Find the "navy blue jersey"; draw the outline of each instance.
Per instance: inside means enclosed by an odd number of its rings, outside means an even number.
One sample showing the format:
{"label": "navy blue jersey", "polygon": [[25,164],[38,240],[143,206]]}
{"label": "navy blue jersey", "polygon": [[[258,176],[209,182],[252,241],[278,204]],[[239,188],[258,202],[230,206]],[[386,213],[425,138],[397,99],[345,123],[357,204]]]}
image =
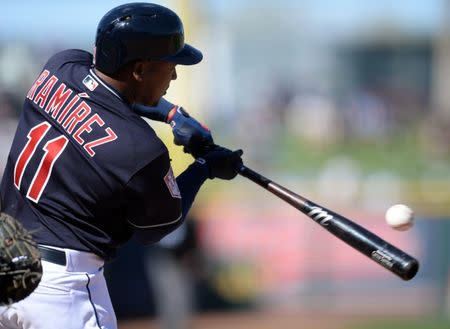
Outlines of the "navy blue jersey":
{"label": "navy blue jersey", "polygon": [[1,198],[3,211],[16,217],[31,231],[38,243],[60,247],[93,252],[106,259],[110,258],[117,247],[129,239],[135,231],[144,242],[155,242],[177,227],[182,221],[182,205],[180,191],[171,169],[169,156],[166,147],[147,123],[130,109],[129,104],[113,89],[102,81],[92,69],[92,54],[79,50],[66,50],[55,55],[48,61],[40,75],[27,94],[16,134],[11,149],[1,185]]}

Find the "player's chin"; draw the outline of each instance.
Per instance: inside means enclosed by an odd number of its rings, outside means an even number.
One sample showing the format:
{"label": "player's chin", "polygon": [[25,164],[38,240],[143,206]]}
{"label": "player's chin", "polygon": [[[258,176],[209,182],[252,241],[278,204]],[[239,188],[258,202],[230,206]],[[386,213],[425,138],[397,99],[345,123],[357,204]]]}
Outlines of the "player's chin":
{"label": "player's chin", "polygon": [[166,95],[167,92],[165,91],[161,93],[159,97],[157,97],[150,99],[146,103],[147,106],[151,106],[154,107],[158,105],[161,99],[164,95]]}
{"label": "player's chin", "polygon": [[154,106],[158,105],[161,100],[162,99],[165,94],[166,96],[166,92],[165,92],[157,99],[159,100],[157,100],[155,105],[152,106]]}
{"label": "player's chin", "polygon": [[156,101],[154,105],[151,106],[157,106],[155,105],[159,104],[160,100],[164,97],[163,96],[167,94],[167,91],[164,91],[161,95]]}
{"label": "player's chin", "polygon": [[149,100],[146,105],[149,106],[154,107],[158,105],[163,95],[160,96],[160,97]]}

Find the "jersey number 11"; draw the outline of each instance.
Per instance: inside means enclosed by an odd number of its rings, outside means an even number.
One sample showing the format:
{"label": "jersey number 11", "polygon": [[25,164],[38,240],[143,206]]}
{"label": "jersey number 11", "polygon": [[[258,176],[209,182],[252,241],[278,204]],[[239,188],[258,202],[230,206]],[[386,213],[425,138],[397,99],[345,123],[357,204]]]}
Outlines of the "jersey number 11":
{"label": "jersey number 11", "polygon": [[[65,136],[61,135],[46,142],[42,149],[45,152],[39,164],[34,176],[28,189],[26,197],[31,200],[37,203],[38,202],[47,183],[50,177],[54,164],[65,148],[69,140]],[[28,140],[21,152],[17,160],[14,170],[14,183],[17,189],[20,189],[21,182],[26,168],[29,162],[36,150],[38,146],[51,127],[51,125],[47,122],[42,122],[42,123],[33,127],[29,132],[27,136]]]}

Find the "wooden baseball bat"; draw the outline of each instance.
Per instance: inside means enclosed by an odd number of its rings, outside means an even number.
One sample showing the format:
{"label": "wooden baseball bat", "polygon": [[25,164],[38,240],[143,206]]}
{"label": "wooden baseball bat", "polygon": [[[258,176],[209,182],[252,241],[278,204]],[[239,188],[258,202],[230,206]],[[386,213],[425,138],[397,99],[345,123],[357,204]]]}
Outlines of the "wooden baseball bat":
{"label": "wooden baseball bat", "polygon": [[341,240],[355,249],[359,251],[377,263],[398,276],[404,280],[410,280],[415,276],[419,268],[419,262],[414,258],[396,247],[385,241],[378,236],[352,221],[305,198],[272,181],[260,174],[243,165],[239,168],[239,174],[249,179],[299,210]]}
{"label": "wooden baseball bat", "polygon": [[[404,280],[410,280],[415,276],[419,268],[419,262],[414,258],[396,247],[385,241],[373,233],[341,215],[325,208],[293,192],[243,165],[239,169],[239,174],[251,180],[302,212],[312,219],[338,238],[362,253],[377,263],[384,267]],[[145,107],[141,114],[154,120],[164,121],[165,116],[159,114],[164,113],[173,105],[165,100],[161,102],[163,107],[162,112],[154,108]],[[191,132],[196,132],[202,136],[211,138],[209,130],[207,131],[199,130],[194,127],[190,127]],[[153,111],[156,115],[152,115]]]}

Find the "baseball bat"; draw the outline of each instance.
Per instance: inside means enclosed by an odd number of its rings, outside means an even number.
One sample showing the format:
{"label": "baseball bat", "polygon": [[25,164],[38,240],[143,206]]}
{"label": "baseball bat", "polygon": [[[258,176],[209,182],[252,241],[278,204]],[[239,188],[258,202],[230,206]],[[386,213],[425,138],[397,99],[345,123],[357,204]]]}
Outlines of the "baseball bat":
{"label": "baseball bat", "polygon": [[239,174],[247,178],[275,195],[299,210],[341,240],[404,280],[410,280],[415,276],[419,268],[419,262],[414,258],[361,226],[341,215],[323,207],[299,195],[276,183],[247,167],[243,164],[239,169]]}

